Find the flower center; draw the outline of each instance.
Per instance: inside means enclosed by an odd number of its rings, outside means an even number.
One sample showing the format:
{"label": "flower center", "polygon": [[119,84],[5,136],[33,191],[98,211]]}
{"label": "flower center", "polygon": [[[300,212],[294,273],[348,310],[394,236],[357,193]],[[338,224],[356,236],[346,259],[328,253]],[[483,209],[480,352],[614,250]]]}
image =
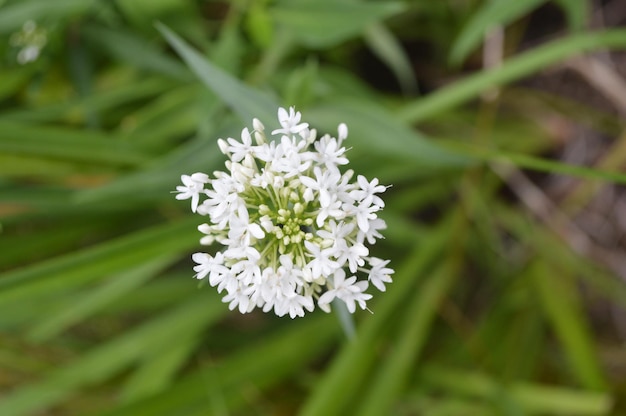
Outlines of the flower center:
{"label": "flower center", "polygon": [[[300,202],[288,203],[286,208],[280,208],[273,210],[268,206],[263,204],[259,206],[259,214],[269,219],[275,227],[268,232],[274,236],[273,243],[277,245],[279,254],[292,253],[301,253],[303,241],[312,239],[314,231],[313,227],[314,219],[312,215],[305,211],[305,208]],[[268,244],[273,244],[269,240]]]}

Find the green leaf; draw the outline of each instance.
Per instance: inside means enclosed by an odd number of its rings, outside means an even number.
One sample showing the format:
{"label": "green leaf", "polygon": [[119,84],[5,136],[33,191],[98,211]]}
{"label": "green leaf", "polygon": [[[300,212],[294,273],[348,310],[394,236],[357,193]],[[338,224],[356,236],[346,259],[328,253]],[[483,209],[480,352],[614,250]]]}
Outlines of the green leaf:
{"label": "green leaf", "polygon": [[152,353],[147,354],[141,358],[141,365],[133,373],[126,382],[122,391],[121,403],[132,403],[144,398],[166,390],[174,381],[178,372],[187,361],[199,342],[197,333],[190,334],[181,334],[174,345],[170,345]]}
{"label": "green leaf", "polygon": [[[301,416],[318,415],[335,415],[346,414],[346,408],[351,400],[355,399],[362,383],[367,377],[375,363],[376,357],[375,345],[387,325],[389,325],[392,314],[402,305],[408,294],[413,293],[416,280],[421,280],[422,276],[428,273],[427,269],[435,258],[440,254],[444,244],[447,239],[450,223],[446,223],[434,229],[431,234],[426,234],[422,236],[428,244],[419,244],[407,257],[394,276],[394,283],[376,305],[373,315],[367,317],[358,329],[356,337],[345,345],[333,361],[304,404],[300,412]],[[359,402],[363,399],[359,395]]]}
{"label": "green leaf", "polygon": [[564,10],[570,30],[579,31],[584,29],[588,18],[590,15],[590,2],[577,0],[555,0],[556,3]]}
{"label": "green leaf", "polygon": [[349,135],[345,145],[351,147],[351,152],[366,155],[370,155],[377,159],[385,157],[412,163],[404,164],[400,168],[411,170],[414,174],[421,171],[427,172],[454,167],[467,166],[468,159],[453,154],[428,141],[425,137],[396,119],[394,115],[374,103],[367,103],[360,100],[340,99],[338,98],[319,107],[307,109],[303,114],[305,118],[312,121],[317,128],[323,128],[325,132],[334,132],[340,122],[346,123],[349,130]]}
{"label": "green leaf", "polygon": [[79,357],[73,362],[64,364],[53,370],[42,379],[20,387],[11,393],[0,398],[0,407],[6,413],[14,416],[29,415],[47,408],[58,403],[77,392],[79,388],[100,382],[118,373],[133,362],[155,349],[161,349],[169,345],[176,345],[179,337],[187,337],[202,330],[206,325],[217,320],[225,310],[224,305],[214,299],[213,303],[207,300],[207,293],[202,292],[176,308],[123,335],[112,340]]}
{"label": "green leaf", "polygon": [[292,1],[281,3],[270,9],[270,13],[276,24],[287,29],[304,45],[315,48],[326,48],[361,34],[369,25],[404,11],[406,6],[399,2],[383,2],[379,3],[354,1],[306,1]]}
{"label": "green leaf", "polygon": [[113,137],[106,134],[68,129],[66,128],[33,126],[23,123],[0,121],[0,151],[22,155],[45,157],[53,159],[62,159],[87,163],[94,163],[109,164],[114,166],[137,165],[145,162],[150,159],[150,154],[134,147],[132,142]]}
{"label": "green leaf", "polygon": [[530,155],[514,153],[498,150],[489,149],[458,141],[445,141],[445,147],[451,150],[454,150],[467,157],[473,157],[479,160],[501,163],[505,165],[510,164],[523,168],[538,171],[571,176],[584,179],[608,181],[620,184],[626,184],[626,174],[599,169],[565,163],[537,157]]}
{"label": "green leaf", "polygon": [[277,103],[266,95],[245,85],[235,78],[218,68],[188,45],[179,37],[164,25],[157,23],[157,28],[168,41],[173,48],[180,54],[190,68],[203,83],[231,107],[240,117],[244,123],[251,123],[253,118],[259,118],[271,131],[277,124],[276,120]]}
{"label": "green leaf", "polygon": [[187,414],[219,414],[225,412],[232,412],[246,404],[247,400],[242,392],[250,388],[255,390],[262,389],[287,379],[290,374],[304,374],[304,367],[328,347],[329,343],[335,339],[339,329],[330,315],[320,315],[313,317],[306,317],[298,320],[296,325],[287,326],[276,333],[267,335],[257,342],[249,343],[232,352],[221,361],[209,366],[203,366],[187,375],[166,391],[126,406],[113,409],[102,416],[134,416],[138,414],[145,416],[177,416],[183,411]]}
{"label": "green leaf", "polygon": [[105,281],[100,287],[86,289],[83,293],[79,293],[75,302],[70,305],[66,305],[57,313],[51,313],[46,316],[29,332],[28,337],[36,342],[47,340],[63,331],[72,325],[82,321],[111,302],[133,290],[139,290],[139,286],[145,282],[174,261],[177,256],[164,256],[155,260],[145,262],[137,267],[113,276]]}
{"label": "green leaf", "polygon": [[452,286],[458,271],[450,267],[450,263],[443,263],[441,267],[430,274],[426,281],[422,283],[418,289],[414,291],[414,296],[409,302],[410,308],[406,311],[404,323],[400,328],[398,337],[384,361],[379,367],[370,384],[368,391],[364,396],[357,414],[374,416],[392,413],[394,402],[406,388],[407,383],[414,368],[413,366],[425,346],[440,304]]}
{"label": "green leaf", "polygon": [[500,395],[506,395],[527,414],[549,414],[590,416],[591,415],[607,415],[611,411],[612,401],[610,394],[537,384],[525,382],[517,382],[506,384],[483,373],[457,370],[433,364],[429,364],[420,373],[425,382],[438,388],[455,397],[461,396],[481,398],[488,400],[497,400]]}
{"label": "green leaf", "polygon": [[503,0],[484,1],[482,6],[468,21],[458,35],[451,49],[450,56],[450,61],[456,65],[460,64],[467,56],[471,52],[480,44],[486,33],[491,29],[497,26],[504,26],[516,19],[526,14],[547,0],[519,0],[515,1]]}
{"label": "green leaf", "polygon": [[578,54],[603,48],[626,48],[626,29],[611,29],[606,31],[576,34],[538,47],[505,61],[500,67],[480,72],[446,86],[425,97],[405,106],[399,113],[399,118],[407,122],[414,123],[420,122],[437,113],[450,109],[479,95],[487,90],[522,78]]}
{"label": "green leaf", "polygon": [[191,80],[191,75],[187,69],[177,61],[162,53],[153,42],[140,38],[136,33],[128,32],[118,29],[114,30],[95,25],[84,28],[85,34],[89,41],[105,48],[109,53],[133,67],[144,69],[168,76],[179,80],[186,81]]}
{"label": "green leaf", "polygon": [[116,273],[155,258],[163,253],[179,253],[197,245],[197,219],[191,217],[180,221],[150,228],[63,256],[39,262],[24,268],[4,273],[0,278],[0,304],[19,303],[27,299],[69,289],[97,279],[112,273]]}
{"label": "green leaf", "polygon": [[72,16],[83,12],[92,6],[93,1],[87,0],[57,0],[53,1],[43,0],[22,0],[0,8],[0,34],[4,34],[12,32],[20,28],[28,20],[38,21],[48,19],[57,19]]}
{"label": "green leaf", "polygon": [[35,108],[20,108],[5,111],[0,114],[0,120],[5,120],[13,122],[27,122],[31,123],[62,120],[67,123],[68,119],[73,121],[84,120],[86,111],[102,111],[115,109],[126,104],[157,96],[172,87],[172,83],[160,77],[145,77],[141,79],[130,80],[123,85],[113,87],[93,93],[87,97],[81,98],[73,98],[63,102],[56,102]]}
{"label": "green leaf", "polygon": [[417,83],[411,62],[407,54],[402,48],[399,42],[387,28],[377,23],[374,23],[367,27],[364,33],[365,40],[370,48],[393,72],[405,94],[415,93],[417,89]]}
{"label": "green leaf", "polygon": [[581,305],[577,287],[572,279],[545,263],[536,261],[529,271],[532,280],[540,302],[548,319],[553,327],[559,339],[570,364],[572,373],[584,387],[596,390],[606,390],[606,381],[599,364],[594,348],[593,338]]}

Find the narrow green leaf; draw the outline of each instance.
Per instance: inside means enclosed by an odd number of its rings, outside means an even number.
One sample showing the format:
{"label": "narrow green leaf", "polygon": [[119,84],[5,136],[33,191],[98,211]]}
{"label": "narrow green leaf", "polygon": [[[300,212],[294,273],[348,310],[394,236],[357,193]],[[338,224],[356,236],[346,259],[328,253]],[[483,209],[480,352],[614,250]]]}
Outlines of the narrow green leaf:
{"label": "narrow green leaf", "polygon": [[262,93],[247,86],[226,72],[215,66],[164,25],[157,22],[157,28],[170,44],[181,56],[190,68],[203,83],[231,107],[240,117],[244,123],[251,123],[253,118],[258,118],[271,130],[277,125],[276,118],[276,111],[279,105],[273,99]]}
{"label": "narrow green leaf", "polygon": [[529,273],[542,306],[561,343],[563,349],[570,364],[572,373],[584,387],[596,390],[606,389],[606,382],[598,361],[594,348],[593,338],[582,310],[575,282],[544,263],[537,261],[530,270]]}
{"label": "narrow green leaf", "polygon": [[163,348],[168,345],[176,345],[178,337],[186,337],[199,332],[208,324],[217,320],[225,310],[223,305],[213,297],[212,302],[206,292],[202,292],[176,308],[163,314],[159,317],[79,357],[76,361],[62,365],[53,370],[42,379],[18,388],[11,393],[0,398],[0,407],[6,413],[14,416],[29,415],[59,403],[76,392],[79,388],[100,382],[118,373],[133,362],[156,348]]}
{"label": "narrow green leaf", "polygon": [[300,413],[303,416],[323,415],[327,416],[346,414],[346,407],[356,394],[362,382],[371,370],[376,358],[376,351],[372,347],[388,323],[393,312],[401,305],[408,294],[412,293],[416,281],[421,279],[427,268],[442,249],[447,240],[450,223],[438,227],[430,233],[423,236],[429,244],[418,244],[416,249],[409,255],[394,276],[394,283],[389,286],[389,290],[383,295],[377,304],[373,314],[365,319],[360,327],[355,338],[344,346],[325,373],[321,380],[317,382],[315,388],[305,403]]}
{"label": "narrow green leaf", "polygon": [[70,289],[82,284],[145,262],[165,253],[179,253],[197,245],[197,218],[189,217],[181,221],[153,227],[66,255],[37,263],[21,269],[4,273],[0,278],[0,304],[17,303],[30,298]]}
{"label": "narrow green leaf", "polygon": [[588,1],[572,0],[554,0],[564,11],[567,18],[569,28],[576,31],[584,29],[587,22],[588,17],[591,16],[590,11],[590,4]]}
{"label": "narrow green leaf", "polygon": [[450,60],[453,64],[457,65],[463,61],[467,56],[471,52],[480,44],[487,31],[496,26],[505,26],[514,20],[526,14],[547,0],[519,0],[512,2],[508,0],[492,0],[483,2],[482,6],[477,10],[467,22],[457,37],[451,49],[450,56]]}
{"label": "narrow green leaf", "polygon": [[314,317],[305,317],[282,329],[278,333],[265,336],[262,340],[243,346],[212,366],[204,366],[190,373],[166,391],[140,401],[107,412],[102,416],[134,416],[138,414],[145,416],[174,416],[182,414],[219,414],[219,410],[233,412],[248,401],[241,391],[250,388],[261,389],[286,379],[291,374],[303,373],[303,367],[320,355],[337,336],[339,328],[333,317],[326,315],[318,315]]}
{"label": "narrow green leaf", "polygon": [[57,313],[52,313],[45,317],[28,333],[28,337],[36,342],[47,340],[63,331],[73,324],[83,321],[91,315],[115,300],[133,290],[138,290],[139,286],[172,263],[176,256],[161,256],[155,260],[145,262],[137,267],[121,273],[109,279],[99,287],[88,289],[78,294],[76,301],[66,306]]}
{"label": "narrow green leaf", "polygon": [[[180,175],[193,173],[199,171],[210,172],[223,166],[224,155],[219,152],[214,137],[208,140],[203,135],[187,142],[166,154],[162,158],[154,159],[150,165],[139,171],[128,174],[97,188],[83,190],[75,193],[75,201],[80,204],[96,204],[102,201],[122,200],[138,202],[162,201],[165,195],[174,190],[176,185],[180,184]],[[205,134],[211,133],[208,127]],[[209,115],[218,113],[210,111]],[[141,189],[141,194],[135,191]]]}
{"label": "narrow green leaf", "polygon": [[165,80],[161,77],[145,77],[142,79],[132,80],[122,85],[95,92],[88,97],[82,98],[74,98],[64,102],[57,102],[36,108],[8,110],[0,113],[0,120],[27,122],[40,122],[62,120],[66,123],[69,119],[75,122],[85,119],[85,107],[93,111],[101,111],[114,109],[129,103],[159,95],[172,87],[171,81]]}
{"label": "narrow green leaf", "polygon": [[178,141],[180,137],[186,137],[191,135],[197,130],[198,122],[206,117],[211,117],[211,112],[206,112],[198,104],[199,93],[196,85],[184,85],[166,92],[135,111],[131,111],[126,118],[127,122],[120,126],[120,131],[132,135],[134,142],[139,142],[143,145],[155,146],[169,150],[173,141]]}
{"label": "narrow green leaf", "polygon": [[93,2],[89,0],[57,0],[53,1],[43,0],[22,0],[6,6],[2,6],[0,10],[0,34],[5,34],[16,30],[22,26],[22,24],[28,20],[58,19],[75,15],[85,11],[91,6]]}
{"label": "narrow green leaf", "polygon": [[373,156],[375,160],[387,157],[402,161],[401,168],[409,170],[414,173],[421,171],[430,171],[449,168],[467,166],[468,159],[453,154],[428,141],[425,137],[396,119],[394,115],[373,103],[365,103],[360,100],[343,99],[327,103],[320,107],[307,109],[304,114],[317,127],[327,132],[335,132],[340,121],[346,123],[349,130],[349,135],[345,144],[351,148],[351,152]]}
{"label": "narrow green leaf", "polygon": [[134,147],[132,142],[125,140],[120,140],[105,134],[86,131],[73,130],[65,128],[34,126],[24,123],[19,123],[0,121],[0,151],[22,155],[45,157],[69,160],[87,163],[101,163],[113,165],[135,165],[143,163],[150,159],[150,154]]}
{"label": "narrow green leaf", "polygon": [[405,94],[415,93],[417,89],[417,83],[412,65],[406,53],[394,35],[384,26],[377,23],[368,26],[364,33],[365,40],[370,48],[391,70],[397,79],[400,86]]}
{"label": "narrow green leaf", "polygon": [[197,334],[188,335],[183,333],[177,340],[175,344],[162,349],[154,353],[144,355],[141,359],[142,363],[138,369],[134,371],[125,384],[121,393],[121,403],[131,403],[158,393],[164,391],[170,386],[176,376],[176,372],[182,368],[188,360],[190,355],[198,344]]}
{"label": "narrow green leaf", "polygon": [[505,61],[502,66],[486,71],[482,71],[442,88],[427,96],[407,105],[399,113],[399,117],[406,122],[417,123],[435,114],[452,108],[479,95],[490,88],[496,87],[522,78],[549,66],[581,53],[603,48],[612,48],[621,49],[626,48],[626,30],[622,29],[605,30],[607,31],[576,34],[557,40],[524,53]]}
{"label": "narrow green leaf", "polygon": [[590,416],[595,415],[608,415],[612,406],[612,400],[609,394],[523,382],[515,382],[506,384],[483,373],[462,371],[431,364],[421,370],[421,376],[425,382],[442,389],[454,396],[476,397],[488,400],[493,400],[504,394],[521,407],[526,414],[553,414]]}
{"label": "narrow green leaf", "polygon": [[160,74],[166,75],[179,80],[186,81],[191,80],[191,75],[187,69],[177,61],[169,57],[159,50],[153,43],[139,37],[137,33],[133,33],[118,29],[114,30],[101,26],[91,26],[85,28],[85,33],[89,41],[93,42],[105,48],[109,53],[133,67],[153,71]]}
{"label": "narrow green leaf", "polygon": [[[571,164],[541,158],[530,155],[513,153],[505,151],[485,148],[463,142],[447,140],[444,147],[458,152],[467,157],[473,157],[477,159],[497,163],[512,164],[516,166],[541,172],[546,172],[577,177],[582,179],[599,180],[617,183],[618,184],[626,184],[626,174]],[[445,143],[442,139],[441,144]]]}
{"label": "narrow green leaf", "polygon": [[436,315],[440,303],[450,289],[456,278],[456,271],[448,263],[444,263],[436,271],[430,274],[427,281],[423,282],[409,303],[410,307],[406,312],[405,322],[400,328],[400,333],[398,339],[394,344],[386,359],[381,365],[379,370],[373,378],[368,390],[364,396],[357,414],[369,416],[377,416],[391,413],[395,402],[398,397],[406,388],[406,384],[413,369],[413,364],[418,358],[426,343],[432,323]]}
{"label": "narrow green leaf", "polygon": [[369,25],[401,12],[405,9],[405,5],[399,2],[386,2],[380,3],[352,1],[329,1],[297,1],[284,2],[270,9],[270,14],[277,24],[288,29],[302,43],[313,48],[325,48],[361,34],[365,29]]}

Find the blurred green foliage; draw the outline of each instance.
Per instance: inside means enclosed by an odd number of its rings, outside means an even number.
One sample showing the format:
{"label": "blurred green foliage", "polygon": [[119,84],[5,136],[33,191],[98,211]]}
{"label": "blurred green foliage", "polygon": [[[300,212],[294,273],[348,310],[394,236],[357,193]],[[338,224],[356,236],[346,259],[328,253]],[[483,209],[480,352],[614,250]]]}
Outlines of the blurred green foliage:
{"label": "blurred green foliage", "polygon": [[[626,286],[609,264],[581,251],[567,231],[573,215],[564,208],[547,219],[525,206],[525,191],[537,186],[512,181],[523,172],[571,176],[588,189],[581,204],[594,197],[593,186],[626,182],[616,166],[576,166],[553,157],[557,145],[550,129],[537,116],[537,111],[603,132],[620,144],[625,123],[613,114],[527,87],[522,82],[572,57],[593,51],[626,49],[626,29],[587,30],[592,9],[588,1],[503,0],[389,1],[331,0],[5,0],[0,2],[0,261],[0,415],[203,415],[264,414],[343,415],[604,415],[618,410],[626,391],[607,358],[615,333],[594,327],[590,306],[594,298],[619,309],[626,306]],[[351,168],[393,186],[386,194],[386,239],[374,248],[395,267],[394,283],[371,302],[372,313],[357,313],[357,338],[347,341],[336,318],[319,312],[294,321],[257,313],[242,316],[227,309],[212,288],[197,289],[189,257],[200,246],[197,220],[171,194],[182,174],[220,169],[224,162],[216,147],[216,138],[234,136],[256,116],[270,127],[278,106],[294,105],[321,131],[334,131],[339,121],[348,124]],[[533,13],[548,5],[562,15],[564,24],[529,47],[524,43]],[[504,31],[506,42],[500,66],[482,68],[480,54],[486,34],[496,27]],[[37,50],[24,51],[34,33],[45,36]]]}

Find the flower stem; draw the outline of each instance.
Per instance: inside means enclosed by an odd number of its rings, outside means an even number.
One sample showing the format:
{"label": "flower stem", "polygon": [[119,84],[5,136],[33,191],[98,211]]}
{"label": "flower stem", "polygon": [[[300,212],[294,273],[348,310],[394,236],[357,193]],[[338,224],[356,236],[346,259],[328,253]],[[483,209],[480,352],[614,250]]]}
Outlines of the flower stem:
{"label": "flower stem", "polygon": [[332,302],[333,308],[336,312],[345,335],[350,340],[354,339],[356,331],[353,316],[348,310],[346,304],[341,300],[336,298]]}

